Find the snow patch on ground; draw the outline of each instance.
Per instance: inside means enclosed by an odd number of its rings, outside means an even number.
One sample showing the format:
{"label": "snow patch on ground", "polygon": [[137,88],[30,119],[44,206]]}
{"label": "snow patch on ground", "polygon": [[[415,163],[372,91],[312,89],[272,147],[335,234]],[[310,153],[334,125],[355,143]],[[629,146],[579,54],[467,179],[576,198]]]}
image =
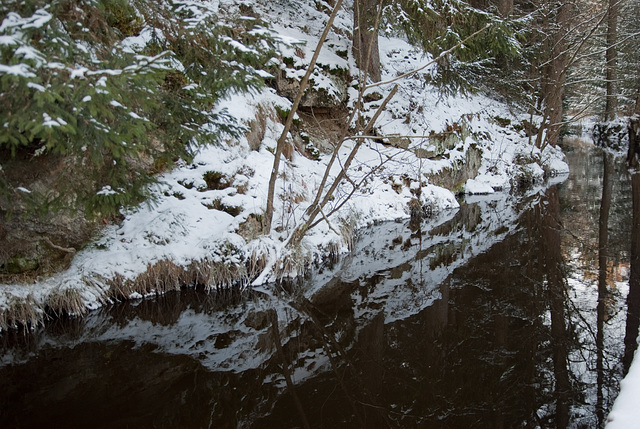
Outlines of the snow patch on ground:
{"label": "snow patch on ground", "polygon": [[620,383],[620,392],[607,419],[606,429],[626,429],[636,427],[640,416],[640,412],[638,406],[638,398],[640,398],[640,365],[636,360],[638,353],[636,350],[633,363],[630,368],[628,373]]}

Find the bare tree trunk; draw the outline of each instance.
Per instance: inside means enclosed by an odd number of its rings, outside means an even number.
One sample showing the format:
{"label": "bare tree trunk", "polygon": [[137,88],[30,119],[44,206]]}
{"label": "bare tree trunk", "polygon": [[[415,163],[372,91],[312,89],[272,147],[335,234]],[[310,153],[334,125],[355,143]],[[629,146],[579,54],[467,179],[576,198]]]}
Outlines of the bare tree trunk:
{"label": "bare tree trunk", "polygon": [[381,81],[381,75],[379,51],[378,40],[378,12],[380,4],[380,0],[355,0],[353,16],[354,17],[353,32],[353,53],[359,68],[364,71],[370,77],[372,81],[377,82]]}
{"label": "bare tree trunk", "polygon": [[[399,88],[396,84],[383,101],[367,124],[352,137],[356,142],[344,163],[340,172],[333,180],[329,186],[328,182],[331,170],[338,157],[339,151],[343,144],[349,139],[348,134],[351,130],[345,130],[334,149],[332,156],[327,165],[322,179],[319,185],[314,199],[305,212],[306,220],[295,229],[289,240],[289,245],[295,246],[301,242],[308,230],[314,227],[320,221],[315,221],[318,216],[327,217],[337,210],[346,200],[334,207],[330,213],[323,213],[324,207],[333,199],[334,193],[340,184],[347,176],[347,172],[364,139],[373,128],[378,118],[388,103],[397,92]],[[445,51],[424,66],[383,82],[378,82],[367,86],[361,85],[356,103],[347,123],[352,123],[353,119],[358,115],[365,90],[375,87],[392,83],[398,80],[406,78],[424,69],[461,46],[467,41],[489,28],[485,26],[451,48]]]}
{"label": "bare tree trunk", "polygon": [[634,358],[634,354],[638,346],[637,342],[640,324],[640,173],[636,172],[632,177],[632,219],[631,248],[629,290],[627,298],[627,316],[625,337],[624,341],[625,345],[625,350],[622,363],[624,375],[626,375]]}
{"label": "bare tree trunk", "polygon": [[638,166],[638,158],[640,155],[640,77],[639,80],[637,95],[634,113],[631,118],[628,126],[629,142],[627,161],[629,167],[634,168]]}
{"label": "bare tree trunk", "polygon": [[569,59],[567,34],[570,28],[569,24],[572,18],[573,6],[568,2],[562,2],[557,8],[553,22],[553,35],[551,39],[551,59],[545,67],[544,67],[542,89],[545,102],[545,115],[548,119],[547,133],[545,143],[554,146],[558,143],[562,126],[563,114],[563,102],[565,94],[565,90],[564,86],[566,78],[566,71]]}
{"label": "bare tree trunk", "polygon": [[332,26],[343,0],[338,0],[321,36],[317,44],[314,54],[308,67],[307,71],[300,84],[299,91],[293,103],[286,120],[284,129],[277,142],[276,150],[274,156],[274,160],[268,188],[267,203],[263,223],[263,231],[267,234],[270,232],[272,223],[274,207],[275,187],[279,170],[280,159],[286,143],[286,139],[292,125],[301,100],[303,96],[321,49]]}
{"label": "bare tree trunk", "polygon": [[617,85],[617,49],[616,45],[617,39],[617,28],[619,9],[619,0],[609,0],[607,13],[606,58],[606,93],[605,112],[604,117],[605,121],[610,121],[615,119],[617,115],[618,104]]}
{"label": "bare tree trunk", "polygon": [[513,10],[514,6],[514,0],[500,0],[499,3],[498,7],[500,15],[500,16],[505,18],[509,16]]}
{"label": "bare tree trunk", "polygon": [[[331,166],[338,153],[338,149],[348,136],[344,135],[339,145],[334,151],[333,157],[326,169],[325,174],[319,186],[314,200],[307,210],[306,215],[307,219],[294,231],[290,240],[290,244],[294,245],[298,245],[308,230],[314,226],[314,222],[317,217],[322,214],[324,207],[333,199],[334,193],[340,184],[347,176],[347,172],[360,147],[365,140],[359,137],[347,158],[344,162],[341,170],[328,189],[325,189],[329,175]],[[379,116],[384,110],[389,101],[394,97],[398,90],[398,84],[394,87],[384,100],[374,115],[362,131],[363,135],[367,135],[371,131]],[[361,96],[363,91],[361,88]]]}
{"label": "bare tree trunk", "polygon": [[636,114],[630,120],[628,128],[628,132],[629,144],[627,158],[627,163],[630,168],[636,168],[638,165],[638,156],[640,156],[640,116]]}

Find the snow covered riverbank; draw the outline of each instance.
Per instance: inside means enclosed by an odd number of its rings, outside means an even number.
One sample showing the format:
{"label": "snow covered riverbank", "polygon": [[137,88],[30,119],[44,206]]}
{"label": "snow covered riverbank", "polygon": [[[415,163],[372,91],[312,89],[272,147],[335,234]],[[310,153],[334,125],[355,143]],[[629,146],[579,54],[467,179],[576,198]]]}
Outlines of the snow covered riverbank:
{"label": "snow covered riverbank", "polygon": [[[621,390],[615,401],[607,420],[606,429],[624,429],[636,427],[640,414],[637,404],[638,398],[640,395],[640,365],[635,358],[630,368],[629,372],[621,382],[620,386]],[[637,358],[637,352],[635,357]]]}
{"label": "snow covered riverbank", "polygon": [[[300,224],[316,192],[330,158],[335,136],[332,107],[306,108],[290,138],[292,151],[284,163],[276,190],[274,223],[269,235],[260,231],[276,143],[283,129],[282,115],[291,109],[291,94],[281,91],[304,74],[328,14],[313,2],[304,0],[275,6],[267,1],[248,2],[254,13],[270,24],[270,31],[281,42],[274,60],[282,72],[280,89],[273,81],[260,92],[234,95],[219,105],[248,129],[244,137],[228,140],[224,145],[203,148],[191,162],[182,162],[162,176],[162,184],[153,188],[154,202],[123,213],[123,222],[106,226],[95,240],[76,254],[66,271],[26,284],[0,284],[0,330],[22,325],[32,327],[52,313],[80,314],[121,298],[138,298],[187,285],[198,285],[210,288],[264,286],[281,277],[299,275],[309,264],[322,261],[325,256],[350,253],[354,232],[380,222],[409,218],[416,197],[430,214],[457,209],[456,193],[489,194],[541,182],[547,177],[566,173],[568,168],[560,149],[549,147],[540,152],[528,134],[530,115],[487,95],[444,95],[428,83],[429,67],[410,78],[399,80],[399,93],[392,99],[375,126],[376,135],[390,138],[368,140],[358,152],[349,172],[350,181],[360,185],[348,202],[309,232],[298,249],[285,246],[290,233]],[[321,55],[312,82],[313,91],[327,98],[336,110],[353,108],[357,90],[348,79],[359,74],[350,51],[351,16],[348,7],[341,11]],[[379,40],[383,82],[423,66],[431,60],[402,39],[385,37]],[[640,382],[640,369],[637,361],[623,382],[621,393],[612,411],[608,428],[632,427],[639,414],[634,404]],[[364,118],[370,118],[394,85],[380,85],[365,98]],[[397,307],[383,292],[386,317],[392,319],[418,309]],[[340,150],[338,160],[345,160],[357,141],[348,139]],[[233,7],[237,1],[210,1],[212,11]],[[146,43],[144,36],[123,41],[131,50]],[[335,201],[345,197],[351,190],[339,189]],[[331,178],[339,175],[340,163],[331,170]]]}
{"label": "snow covered riverbank", "polygon": [[[409,218],[411,201],[417,196],[430,212],[457,207],[454,192],[487,193],[542,181],[545,176],[565,173],[568,168],[559,149],[548,147],[542,152],[527,137],[523,123],[529,116],[485,95],[447,96],[425,83],[429,67],[413,77],[398,81],[400,89],[375,125],[378,135],[396,136],[396,143],[386,144],[370,140],[360,148],[349,172],[351,182],[360,182],[358,189],[338,211],[310,231],[295,252],[285,246],[288,235],[299,224],[316,191],[330,157],[327,149],[332,147],[331,135],[323,132],[323,124],[312,124],[290,139],[302,138],[313,157],[293,151],[280,173],[272,234],[261,235],[259,225],[266,204],[267,184],[272,166],[276,141],[284,128],[278,112],[290,110],[291,102],[269,86],[259,93],[237,94],[219,106],[246,126],[247,135],[224,145],[202,149],[191,163],[183,163],[162,177],[162,184],[152,190],[156,201],[125,213],[122,223],[105,227],[100,237],[76,255],[67,271],[31,284],[7,284],[0,286],[0,320],[5,328],[10,324],[42,320],[45,309],[78,313],[95,308],[119,296],[137,297],[195,283],[211,287],[267,283],[283,276],[299,274],[307,264],[331,254],[348,252],[353,231],[376,222]],[[295,80],[306,67],[327,16],[308,2],[278,10],[256,1],[255,10],[273,23],[272,30],[282,41],[279,62],[286,77]],[[342,53],[348,48],[348,32],[352,20],[347,9],[342,10],[318,62],[318,71],[313,77],[313,89],[335,98],[345,97],[347,106],[353,106],[355,91],[336,78],[336,74],[358,75],[352,55]],[[380,38],[380,53],[384,81],[420,67],[430,60],[402,39]],[[392,85],[382,85],[364,108],[365,116],[372,115],[380,100],[391,91]],[[344,160],[356,142],[349,139],[340,150],[338,160]],[[339,164],[330,171],[333,178],[341,171]],[[292,18],[301,14],[308,17],[304,22]],[[337,201],[348,192],[338,189]],[[261,133],[256,145],[254,131]],[[269,268],[255,280],[264,266]],[[318,117],[303,121],[308,125]]]}

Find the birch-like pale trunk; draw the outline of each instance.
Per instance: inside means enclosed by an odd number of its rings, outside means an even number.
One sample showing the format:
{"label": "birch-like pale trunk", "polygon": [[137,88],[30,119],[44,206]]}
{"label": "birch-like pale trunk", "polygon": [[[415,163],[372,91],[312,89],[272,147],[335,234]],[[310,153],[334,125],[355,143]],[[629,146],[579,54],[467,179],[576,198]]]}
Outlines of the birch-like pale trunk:
{"label": "birch-like pale trunk", "polygon": [[271,229],[274,209],[275,187],[279,171],[279,166],[282,153],[286,144],[286,139],[293,123],[294,118],[296,114],[314,68],[320,52],[337,14],[342,5],[343,0],[337,0],[336,4],[321,36],[318,42],[313,56],[306,72],[300,84],[299,90],[286,120],[284,129],[278,140],[274,156],[274,160],[268,188],[267,203],[263,221],[263,229],[264,233],[269,234]]}

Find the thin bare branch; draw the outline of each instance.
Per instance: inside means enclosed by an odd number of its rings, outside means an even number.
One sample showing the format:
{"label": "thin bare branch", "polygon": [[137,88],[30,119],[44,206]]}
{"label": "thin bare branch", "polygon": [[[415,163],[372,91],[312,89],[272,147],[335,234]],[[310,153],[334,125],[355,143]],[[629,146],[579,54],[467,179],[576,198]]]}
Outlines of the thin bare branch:
{"label": "thin bare branch", "polygon": [[338,0],[319,40],[307,70],[300,84],[300,87],[286,120],[284,128],[277,142],[276,150],[274,156],[274,161],[270,178],[268,190],[264,229],[266,233],[270,232],[273,215],[273,208],[275,192],[275,185],[278,175],[280,160],[286,141],[287,136],[290,130],[302,98],[304,94],[318,57],[339,10],[341,7],[343,0]]}
{"label": "thin bare branch", "polygon": [[455,45],[451,48],[445,51],[441,52],[438,56],[419,68],[405,73],[387,81],[383,81],[379,82],[369,85],[364,88],[365,91],[372,88],[393,83],[410,76],[420,72],[431,65],[435,63],[443,57],[449,54],[461,46],[469,40],[486,30],[490,25],[486,25]]}

